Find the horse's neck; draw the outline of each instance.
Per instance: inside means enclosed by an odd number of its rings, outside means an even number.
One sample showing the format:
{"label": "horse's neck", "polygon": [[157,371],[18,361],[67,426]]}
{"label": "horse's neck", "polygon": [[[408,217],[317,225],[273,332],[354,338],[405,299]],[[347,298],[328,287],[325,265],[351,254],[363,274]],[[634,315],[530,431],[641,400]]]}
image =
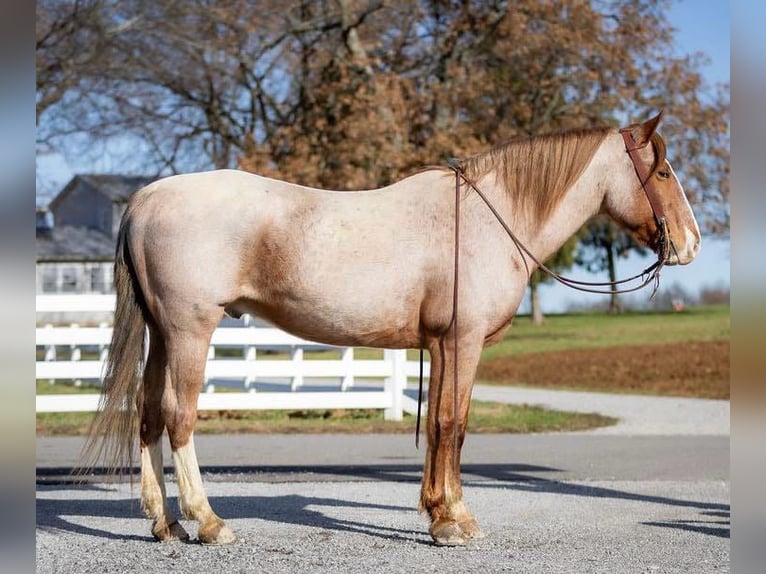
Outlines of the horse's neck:
{"label": "horse's neck", "polygon": [[578,182],[573,186],[547,220],[534,233],[528,233],[527,245],[531,252],[542,262],[549,258],[569,240],[582,226],[588,220],[598,212],[603,195],[598,193],[598,186],[587,187],[584,185],[580,187]]}
{"label": "horse's neck", "polygon": [[[610,175],[607,167],[612,153],[611,146],[606,143],[596,153],[589,165],[574,184],[570,188],[546,220],[542,222],[516,221],[514,223],[519,232],[519,238],[540,262],[544,261],[557,252],[588,220],[599,212],[603,202],[608,179]],[[537,268],[530,261],[530,269]]]}

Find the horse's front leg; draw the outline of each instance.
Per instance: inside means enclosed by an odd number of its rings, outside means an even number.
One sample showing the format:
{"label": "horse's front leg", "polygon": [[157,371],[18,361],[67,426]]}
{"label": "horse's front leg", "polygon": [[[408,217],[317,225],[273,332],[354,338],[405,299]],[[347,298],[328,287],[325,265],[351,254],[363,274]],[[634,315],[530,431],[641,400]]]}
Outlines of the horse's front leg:
{"label": "horse's front leg", "polygon": [[[425,463],[420,504],[421,511],[427,512],[431,520],[430,534],[437,545],[463,545],[470,539],[482,538],[484,535],[463,501],[460,474],[460,453],[465,435],[472,388],[481,349],[481,340],[464,339],[460,342],[458,364],[454,366],[454,343],[451,339],[434,341],[429,347],[431,358],[431,374],[429,384],[429,396],[427,426],[428,446]],[[454,390],[454,371],[456,367],[458,378],[457,396]],[[455,406],[457,406],[457,420],[455,416]]]}

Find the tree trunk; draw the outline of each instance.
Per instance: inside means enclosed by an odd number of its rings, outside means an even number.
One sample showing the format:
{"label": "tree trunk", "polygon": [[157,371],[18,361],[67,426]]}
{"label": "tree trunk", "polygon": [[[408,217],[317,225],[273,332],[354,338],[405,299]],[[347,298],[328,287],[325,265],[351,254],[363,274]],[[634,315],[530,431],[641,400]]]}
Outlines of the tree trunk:
{"label": "tree trunk", "polygon": [[[606,244],[607,256],[609,279],[612,283],[612,289],[616,289],[614,283],[616,280],[616,264],[613,244],[610,242]],[[620,314],[623,310],[618,294],[612,293],[610,297],[609,314]]]}
{"label": "tree trunk", "polygon": [[535,281],[530,281],[530,298],[531,316],[533,325],[541,325],[544,321],[544,317],[540,305],[538,289],[538,283]]}

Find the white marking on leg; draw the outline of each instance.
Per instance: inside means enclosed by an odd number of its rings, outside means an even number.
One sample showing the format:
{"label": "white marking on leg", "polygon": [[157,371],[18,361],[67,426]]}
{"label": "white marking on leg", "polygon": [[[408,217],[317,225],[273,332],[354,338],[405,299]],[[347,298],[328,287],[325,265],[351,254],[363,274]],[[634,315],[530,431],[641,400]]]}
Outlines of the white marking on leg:
{"label": "white marking on leg", "polygon": [[[167,498],[164,479],[161,440],[156,443],[141,447],[141,499],[142,507],[147,516],[160,520],[168,518]],[[173,517],[168,519],[172,521]]]}
{"label": "white marking on leg", "polygon": [[148,517],[153,518],[152,533],[156,539],[163,541],[179,539],[188,540],[188,534],[178,522],[174,514],[170,512],[167,500],[163,468],[162,445],[159,439],[155,444],[141,447],[141,502],[142,508]]}
{"label": "white marking on leg", "polygon": [[460,502],[460,499],[457,493],[452,490],[451,485],[450,478],[450,473],[445,473],[444,496],[444,503],[447,508],[450,509]]}
{"label": "white marking on leg", "polygon": [[192,433],[187,444],[174,451],[173,455],[179,492],[179,500],[182,513],[185,517],[202,521],[208,519],[209,515],[213,513],[204,490],[195,450],[193,437]]}
{"label": "white marking on leg", "polygon": [[197,460],[192,433],[187,444],[177,449],[173,453],[179,492],[179,500],[182,513],[188,518],[195,519],[199,522],[199,531],[198,535],[201,542],[208,544],[227,544],[236,541],[236,536],[213,511],[205,493]]}

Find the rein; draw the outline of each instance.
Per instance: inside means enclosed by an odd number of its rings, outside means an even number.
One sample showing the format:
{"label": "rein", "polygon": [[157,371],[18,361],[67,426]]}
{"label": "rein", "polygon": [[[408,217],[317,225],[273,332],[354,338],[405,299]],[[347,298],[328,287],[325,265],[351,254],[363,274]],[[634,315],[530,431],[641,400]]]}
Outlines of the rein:
{"label": "rein", "polygon": [[[544,272],[557,281],[566,286],[579,291],[601,294],[618,294],[635,292],[654,282],[651,298],[655,295],[659,286],[660,273],[670,253],[671,248],[675,249],[670,240],[666,216],[651,177],[638,154],[638,150],[647,146],[650,140],[641,145],[637,145],[629,128],[621,128],[620,132],[642,188],[652,209],[659,235],[657,246],[657,261],[639,273],[631,277],[611,282],[591,282],[571,279],[561,275],[547,267],[521,242],[486,196],[479,188],[465,173],[457,161],[451,159],[447,165],[455,174],[455,224],[454,259],[453,304],[451,320],[442,337],[446,336],[450,329],[454,329],[453,402],[453,454],[455,467],[457,465],[459,449],[458,444],[458,297],[459,258],[460,200],[461,180],[481,198],[510,238],[520,254],[528,276],[531,275],[525,254]],[[424,352],[421,344],[419,357],[420,361],[418,402],[415,443],[418,449],[421,423],[421,409],[423,397],[423,374]],[[632,282],[641,278],[641,284],[632,288],[616,289],[615,286]],[[606,286],[611,289],[598,289]]]}

